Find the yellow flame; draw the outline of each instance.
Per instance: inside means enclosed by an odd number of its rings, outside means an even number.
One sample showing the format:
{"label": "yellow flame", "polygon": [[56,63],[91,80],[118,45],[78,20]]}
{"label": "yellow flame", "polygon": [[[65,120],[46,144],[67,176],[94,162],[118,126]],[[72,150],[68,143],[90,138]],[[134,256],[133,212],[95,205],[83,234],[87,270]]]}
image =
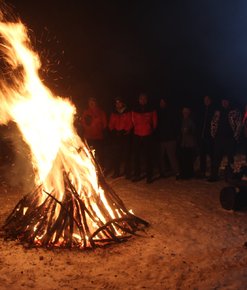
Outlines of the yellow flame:
{"label": "yellow flame", "polygon": [[[12,119],[18,126],[22,134],[24,140],[30,147],[32,154],[32,163],[36,173],[35,180],[37,186],[42,184],[44,191],[52,192],[58,200],[62,200],[64,192],[64,171],[68,173],[71,181],[81,198],[85,201],[92,198],[100,198],[105,207],[108,211],[112,219],[116,218],[120,215],[113,212],[107,202],[103,189],[99,187],[94,163],[91,154],[87,148],[76,133],[73,124],[74,115],[76,111],[74,106],[69,100],[55,96],[52,93],[41,81],[38,74],[41,64],[40,60],[37,54],[32,50],[25,26],[20,22],[14,23],[0,22],[0,33],[4,41],[1,48],[6,62],[10,68],[11,73],[11,85],[3,79],[0,84],[1,86],[0,97],[1,105],[0,109],[1,123],[5,124]],[[106,222],[104,215],[97,206],[97,201],[91,203],[97,215],[97,219]],[[40,203],[48,196],[44,193],[40,197]],[[74,238],[78,238],[78,234],[74,233]],[[82,148],[80,155],[78,152],[79,148]],[[36,241],[42,238],[37,237]],[[89,239],[87,235],[85,239]]]}

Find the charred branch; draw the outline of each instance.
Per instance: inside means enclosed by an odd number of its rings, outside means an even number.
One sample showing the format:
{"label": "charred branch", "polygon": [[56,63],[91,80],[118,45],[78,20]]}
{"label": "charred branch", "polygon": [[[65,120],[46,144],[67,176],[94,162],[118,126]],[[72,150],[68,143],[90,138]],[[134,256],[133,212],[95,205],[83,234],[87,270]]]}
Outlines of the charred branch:
{"label": "charred branch", "polygon": [[114,242],[121,242],[128,239],[138,231],[144,229],[149,223],[130,213],[126,208],[123,202],[105,180],[102,172],[96,161],[94,161],[98,176],[98,181],[99,185],[104,191],[104,197],[111,210],[111,214],[104,203],[96,192],[92,192],[92,197],[88,197],[87,191],[82,198],[73,185],[69,177],[69,173],[64,173],[64,192],[62,200],[57,200],[55,191],[50,193],[44,190],[42,185],[32,192],[28,194],[18,202],[14,209],[8,217],[2,229],[6,239],[18,240],[22,243],[30,247],[37,246],[41,246],[49,248],[55,247],[80,248],[91,248],[108,244]]}

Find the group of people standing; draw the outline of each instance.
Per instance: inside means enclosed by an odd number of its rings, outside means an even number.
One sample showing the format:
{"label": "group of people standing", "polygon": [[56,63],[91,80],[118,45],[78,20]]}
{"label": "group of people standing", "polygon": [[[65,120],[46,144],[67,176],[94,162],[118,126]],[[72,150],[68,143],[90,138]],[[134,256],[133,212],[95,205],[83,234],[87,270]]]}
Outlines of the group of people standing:
{"label": "group of people standing", "polygon": [[[100,108],[96,99],[92,97],[88,99],[88,107],[83,111],[80,121],[83,136],[89,145],[95,150],[96,158],[106,174],[112,171],[112,179],[124,175],[126,179],[131,179],[134,183],[146,177],[146,183],[153,183],[156,169],[159,177],[175,176],[176,179],[188,179],[195,176],[194,163],[199,154],[200,168],[197,177],[206,178],[211,182],[219,180],[219,169],[223,156],[227,156],[229,166],[232,165],[237,143],[242,139],[246,150],[247,128],[247,113],[241,112],[237,109],[232,107],[229,98],[222,98],[220,106],[216,107],[211,97],[205,96],[203,100],[203,110],[193,109],[189,106],[183,106],[179,109],[170,103],[167,98],[160,98],[156,107],[150,104],[147,94],[141,93],[138,98],[137,105],[130,109],[122,98],[118,97],[114,99],[114,108],[108,119],[106,113]],[[208,168],[207,163],[208,157],[210,161],[209,176],[205,176]]]}

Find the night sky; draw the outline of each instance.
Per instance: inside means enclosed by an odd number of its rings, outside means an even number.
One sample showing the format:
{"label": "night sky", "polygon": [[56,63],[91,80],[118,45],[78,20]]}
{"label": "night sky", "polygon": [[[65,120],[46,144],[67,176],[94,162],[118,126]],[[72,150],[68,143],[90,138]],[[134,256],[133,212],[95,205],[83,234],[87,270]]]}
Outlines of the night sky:
{"label": "night sky", "polygon": [[130,1],[124,0],[106,1],[86,1],[80,0],[56,1],[11,0],[6,2],[15,6],[14,10],[29,28],[34,48],[40,52],[43,65],[42,78],[59,94],[72,97],[76,104],[81,105],[88,96],[93,95],[99,98],[105,105],[110,104],[112,98],[118,94],[130,101],[137,97],[141,91],[146,91],[153,99],[162,96],[170,96],[174,100],[182,102],[186,100],[201,100],[203,95],[208,94],[214,97],[230,96],[239,101],[247,102],[247,0],[210,0]]}

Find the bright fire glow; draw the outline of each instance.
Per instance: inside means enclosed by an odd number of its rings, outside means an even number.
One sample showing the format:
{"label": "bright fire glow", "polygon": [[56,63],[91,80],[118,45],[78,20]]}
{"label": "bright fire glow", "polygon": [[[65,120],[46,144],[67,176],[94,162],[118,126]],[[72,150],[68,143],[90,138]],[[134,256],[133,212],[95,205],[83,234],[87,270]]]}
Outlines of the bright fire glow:
{"label": "bright fire glow", "polygon": [[[1,49],[4,56],[4,60],[8,65],[13,73],[11,79],[11,85],[2,79],[1,84],[0,99],[1,103],[0,114],[2,124],[6,124],[12,120],[17,124],[22,134],[24,140],[30,147],[32,154],[32,163],[35,170],[35,181],[37,187],[41,185],[43,189],[38,197],[40,205],[47,197],[47,193],[51,194],[59,201],[63,201],[65,188],[64,171],[68,174],[70,180],[83,202],[87,205],[90,199],[90,204],[96,214],[94,221],[88,221],[90,227],[89,232],[94,232],[97,227],[97,220],[104,223],[107,222],[105,212],[106,210],[110,218],[115,219],[124,214],[121,211],[112,209],[107,202],[104,191],[98,184],[97,174],[91,153],[76,133],[73,124],[74,120],[75,108],[69,100],[55,96],[52,93],[41,81],[38,74],[41,64],[38,55],[32,50],[25,26],[21,22],[15,23],[0,22],[0,34],[3,40]],[[82,243],[87,243],[88,235],[83,242],[78,232],[73,232],[73,238]],[[122,232],[117,227],[113,226],[116,235],[121,235]],[[38,245],[44,236],[36,236],[35,241]],[[62,207],[58,204],[55,211],[57,217]],[[98,206],[100,198],[104,211]],[[96,238],[104,237],[102,232]],[[36,224],[33,229],[35,231],[39,228]],[[63,238],[59,238],[59,243],[63,243]],[[55,233],[52,241],[55,241]]]}

